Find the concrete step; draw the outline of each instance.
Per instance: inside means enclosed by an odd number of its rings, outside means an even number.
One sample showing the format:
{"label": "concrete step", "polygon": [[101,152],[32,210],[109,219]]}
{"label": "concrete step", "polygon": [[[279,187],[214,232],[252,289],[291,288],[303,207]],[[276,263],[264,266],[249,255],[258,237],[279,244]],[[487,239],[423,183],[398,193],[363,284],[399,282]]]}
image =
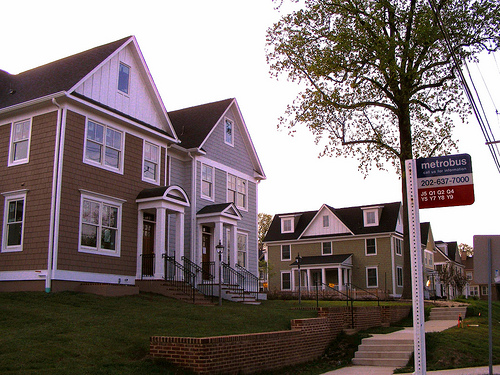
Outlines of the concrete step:
{"label": "concrete step", "polygon": [[462,307],[442,307],[432,308],[429,319],[432,320],[458,320],[459,315],[465,318],[467,308],[464,306]]}
{"label": "concrete step", "polygon": [[[359,351],[355,353],[355,358],[360,359],[388,359],[388,352],[384,351],[379,352],[379,351]],[[407,361],[410,357],[412,352],[404,351],[392,351],[390,354],[390,359],[406,360]]]}
{"label": "concrete step", "polygon": [[380,359],[373,359],[375,358],[367,359],[359,359],[355,358],[351,361],[355,365],[369,366],[390,367],[403,367],[407,365],[408,360],[400,359],[386,359],[388,358]]}

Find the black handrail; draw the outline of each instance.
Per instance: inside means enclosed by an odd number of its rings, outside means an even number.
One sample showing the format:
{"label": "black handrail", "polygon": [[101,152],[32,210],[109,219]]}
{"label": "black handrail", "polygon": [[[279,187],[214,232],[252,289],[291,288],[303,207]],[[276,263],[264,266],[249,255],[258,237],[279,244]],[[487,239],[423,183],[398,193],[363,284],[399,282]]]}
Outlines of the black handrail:
{"label": "black handrail", "polygon": [[195,304],[195,299],[196,295],[194,286],[195,282],[196,275],[187,268],[181,264],[176,261],[174,257],[168,256],[166,254],[162,254],[165,260],[165,280],[175,283],[177,289],[189,296]]}
{"label": "black handrail", "polygon": [[[353,288],[361,290],[368,294],[372,295],[376,297],[378,306],[380,306],[380,296],[379,298],[378,294],[375,294],[363,288],[358,286],[351,283],[345,283],[346,287],[348,287],[348,290],[352,297],[353,295]],[[354,300],[354,297],[351,298]]]}
{"label": "black handrail", "polygon": [[[347,306],[349,305],[350,298],[348,294],[344,293],[337,289],[333,288],[327,284],[317,281],[315,281],[316,285],[316,287],[321,286],[326,287],[327,292],[328,291],[337,293],[346,298]],[[317,292],[318,294],[318,289]]]}
{"label": "black handrail", "polygon": [[[222,283],[231,285],[233,290],[239,293],[244,302],[245,295],[245,291],[243,286],[244,284],[244,276],[231,267],[227,263],[221,262],[222,270],[222,275],[219,275],[219,277],[222,277]],[[236,286],[238,288],[233,288]]]}
{"label": "black handrail", "polygon": [[[211,271],[215,267],[209,266],[208,271],[202,267],[201,267],[184,256],[182,256],[181,259],[184,263],[184,267],[188,269],[191,273],[195,274],[195,282],[192,286],[204,294],[208,293],[205,289],[207,285],[210,289],[209,293],[213,302],[214,292],[213,294],[215,275]],[[203,285],[203,289],[200,289],[199,285]]]}
{"label": "black handrail", "polygon": [[255,296],[258,301],[259,289],[259,278],[243,267],[236,263],[235,267],[238,272],[243,275],[243,285],[244,290],[250,293],[255,295]]}
{"label": "black handrail", "polygon": [[154,263],[155,255],[156,254],[153,253],[149,254],[141,254],[142,260],[142,267],[141,278],[154,276]]}

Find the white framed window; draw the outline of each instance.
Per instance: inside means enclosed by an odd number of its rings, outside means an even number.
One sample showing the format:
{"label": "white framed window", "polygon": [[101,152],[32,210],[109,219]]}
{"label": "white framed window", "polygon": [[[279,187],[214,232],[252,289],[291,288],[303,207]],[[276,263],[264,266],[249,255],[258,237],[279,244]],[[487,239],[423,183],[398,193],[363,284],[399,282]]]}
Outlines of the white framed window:
{"label": "white framed window", "polygon": [[473,275],[472,271],[467,271],[466,274],[466,279],[467,281],[471,281],[473,279]]}
{"label": "white framed window", "polygon": [[227,118],[224,121],[224,142],[230,146],[234,146],[234,122]]}
{"label": "white framed window", "polygon": [[159,184],[159,178],[160,150],[159,146],[149,142],[144,141],[143,148],[143,180],[151,183]]}
{"label": "white framed window", "polygon": [[290,261],[291,259],[291,245],[287,244],[288,245],[281,245],[281,260],[284,261]]}
{"label": "white framed window", "polygon": [[119,66],[118,81],[118,90],[123,93],[128,95],[129,93],[130,79],[130,70],[131,70],[129,66],[121,62],[120,62]]}
{"label": "white framed window", "polygon": [[470,286],[470,290],[469,295],[472,296],[479,296],[479,286],[475,285],[476,286]]}
{"label": "white framed window", "polygon": [[378,267],[374,266],[372,267],[366,267],[366,284],[367,288],[377,288],[378,286]]}
{"label": "white framed window", "polygon": [[201,164],[201,197],[210,200],[214,201],[214,168],[205,164]]}
{"label": "white framed window", "polygon": [[403,287],[403,268],[399,266],[396,267],[396,272],[397,286],[399,287]]}
{"label": "white framed window", "polygon": [[291,290],[291,273],[289,272],[281,272],[281,290]]}
{"label": "white framed window", "polygon": [[238,208],[242,209],[247,210],[247,181],[243,179],[230,174],[228,174],[228,202],[233,202]]}
{"label": "white framed window", "polygon": [[122,173],[123,169],[123,141],[124,137],[122,132],[91,120],[88,119],[86,129],[85,152],[84,159],[86,163],[102,167],[106,169]]}
{"label": "white framed window", "polygon": [[377,254],[376,243],[376,239],[374,238],[367,238],[369,239],[365,239],[365,255],[368,256],[375,255]]}
{"label": "white framed window", "polygon": [[294,225],[293,218],[282,218],[281,221],[281,233],[293,233],[294,231]]}
{"label": "white framed window", "polygon": [[363,210],[364,218],[364,226],[367,227],[374,226],[378,226],[379,224],[378,209],[371,209],[369,210]]}
{"label": "white framed window", "polygon": [[324,215],[323,218],[323,227],[325,228],[329,227],[329,217],[328,215]]}
{"label": "white framed window", "polygon": [[488,286],[486,285],[481,285],[481,295],[488,295]]}
{"label": "white framed window", "polygon": [[332,253],[332,242],[323,242],[322,245],[322,255],[331,255]]}
{"label": "white framed window", "polygon": [[395,251],[396,255],[402,256],[402,240],[396,238],[394,239],[394,243]]}
{"label": "white framed window", "polygon": [[10,166],[28,163],[29,159],[29,155],[31,135],[31,119],[27,119],[20,121],[12,123],[11,132],[10,146],[9,157],[9,161],[8,165]]}
{"label": "white framed window", "polygon": [[237,233],[237,261],[238,265],[244,268],[247,268],[247,257],[248,239],[248,235],[243,233]]}
{"label": "white framed window", "polygon": [[114,256],[120,256],[121,222],[123,200],[118,199],[88,192],[82,192],[80,211],[80,238],[79,251],[89,253]]}
{"label": "white framed window", "polygon": [[9,252],[22,251],[23,249],[24,228],[26,205],[26,190],[13,192],[3,194],[5,198],[4,208],[2,252]]}

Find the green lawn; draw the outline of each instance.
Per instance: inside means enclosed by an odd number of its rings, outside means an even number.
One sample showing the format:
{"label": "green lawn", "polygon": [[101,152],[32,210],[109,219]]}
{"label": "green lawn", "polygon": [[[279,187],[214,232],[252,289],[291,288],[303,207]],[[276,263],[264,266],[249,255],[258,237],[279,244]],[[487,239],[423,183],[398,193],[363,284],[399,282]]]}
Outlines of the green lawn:
{"label": "green lawn", "polygon": [[147,294],[129,297],[108,298],[92,295],[72,293],[0,293],[0,374],[175,374],[175,370],[164,363],[148,360],[149,338],[154,335],[184,336],[197,337],[290,329],[290,319],[317,316],[316,311],[291,309],[295,302],[267,301],[259,306],[245,305],[225,302],[221,308],[217,306],[196,306],[155,295]]}
{"label": "green lawn", "polygon": [[[299,306],[297,301],[265,301],[261,306],[243,305],[224,301],[223,306],[196,306],[180,302],[161,296],[149,294],[127,297],[107,298],[93,295],[73,293],[0,293],[0,374],[121,374],[183,374],[187,372],[174,368],[165,362],[148,360],[149,337],[155,335],[201,337],[290,329],[290,319],[316,317],[316,301],[305,301]],[[487,302],[473,300],[470,310],[472,316],[466,317],[465,324],[475,325],[479,327],[453,328],[445,332],[427,335],[427,370],[488,365],[487,318]],[[304,365],[273,372],[273,374],[302,374],[317,375],[349,363],[361,339],[372,333],[382,333],[391,329],[376,329],[351,336],[341,335],[332,344],[321,359]],[[494,363],[500,363],[500,303],[494,303],[493,311],[494,331]],[[345,306],[345,303],[320,301],[320,306]],[[366,303],[356,302],[358,306]]]}

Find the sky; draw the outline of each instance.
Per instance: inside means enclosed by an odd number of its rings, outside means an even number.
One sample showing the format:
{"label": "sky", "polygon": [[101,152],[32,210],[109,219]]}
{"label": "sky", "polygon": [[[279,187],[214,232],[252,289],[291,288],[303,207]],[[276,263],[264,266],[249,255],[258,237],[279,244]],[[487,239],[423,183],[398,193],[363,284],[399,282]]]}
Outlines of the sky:
{"label": "sky", "polygon": [[[44,0],[19,0],[2,3],[2,33],[0,37],[0,69],[15,74],[70,55],[134,34],[159,92],[168,111],[229,98],[236,98],[267,178],[259,184],[259,212],[271,214],[316,210],[324,203],[337,208],[401,201],[401,182],[394,170],[382,171],[374,170],[366,177],[358,171],[356,159],[317,157],[322,150],[307,129],[300,127],[292,138],[286,129],[277,130],[278,119],[300,91],[300,87],[284,78],[271,78],[265,55],[266,30],[282,16],[298,6],[289,2],[277,10],[272,0],[146,0],[140,1],[88,0],[83,2]],[[500,196],[499,192],[500,174],[496,169],[477,122],[472,117],[467,125],[457,121],[455,136],[459,145],[459,153],[469,153],[472,159],[475,200],[473,205],[420,210],[420,222],[430,221],[435,240],[473,244],[473,235],[500,234]],[[490,98],[500,98],[500,55],[496,61],[490,56],[482,56],[480,64],[484,80],[496,87],[497,92],[485,90],[484,101],[491,127],[500,131],[500,121]],[[478,84],[483,84],[479,75]]]}

